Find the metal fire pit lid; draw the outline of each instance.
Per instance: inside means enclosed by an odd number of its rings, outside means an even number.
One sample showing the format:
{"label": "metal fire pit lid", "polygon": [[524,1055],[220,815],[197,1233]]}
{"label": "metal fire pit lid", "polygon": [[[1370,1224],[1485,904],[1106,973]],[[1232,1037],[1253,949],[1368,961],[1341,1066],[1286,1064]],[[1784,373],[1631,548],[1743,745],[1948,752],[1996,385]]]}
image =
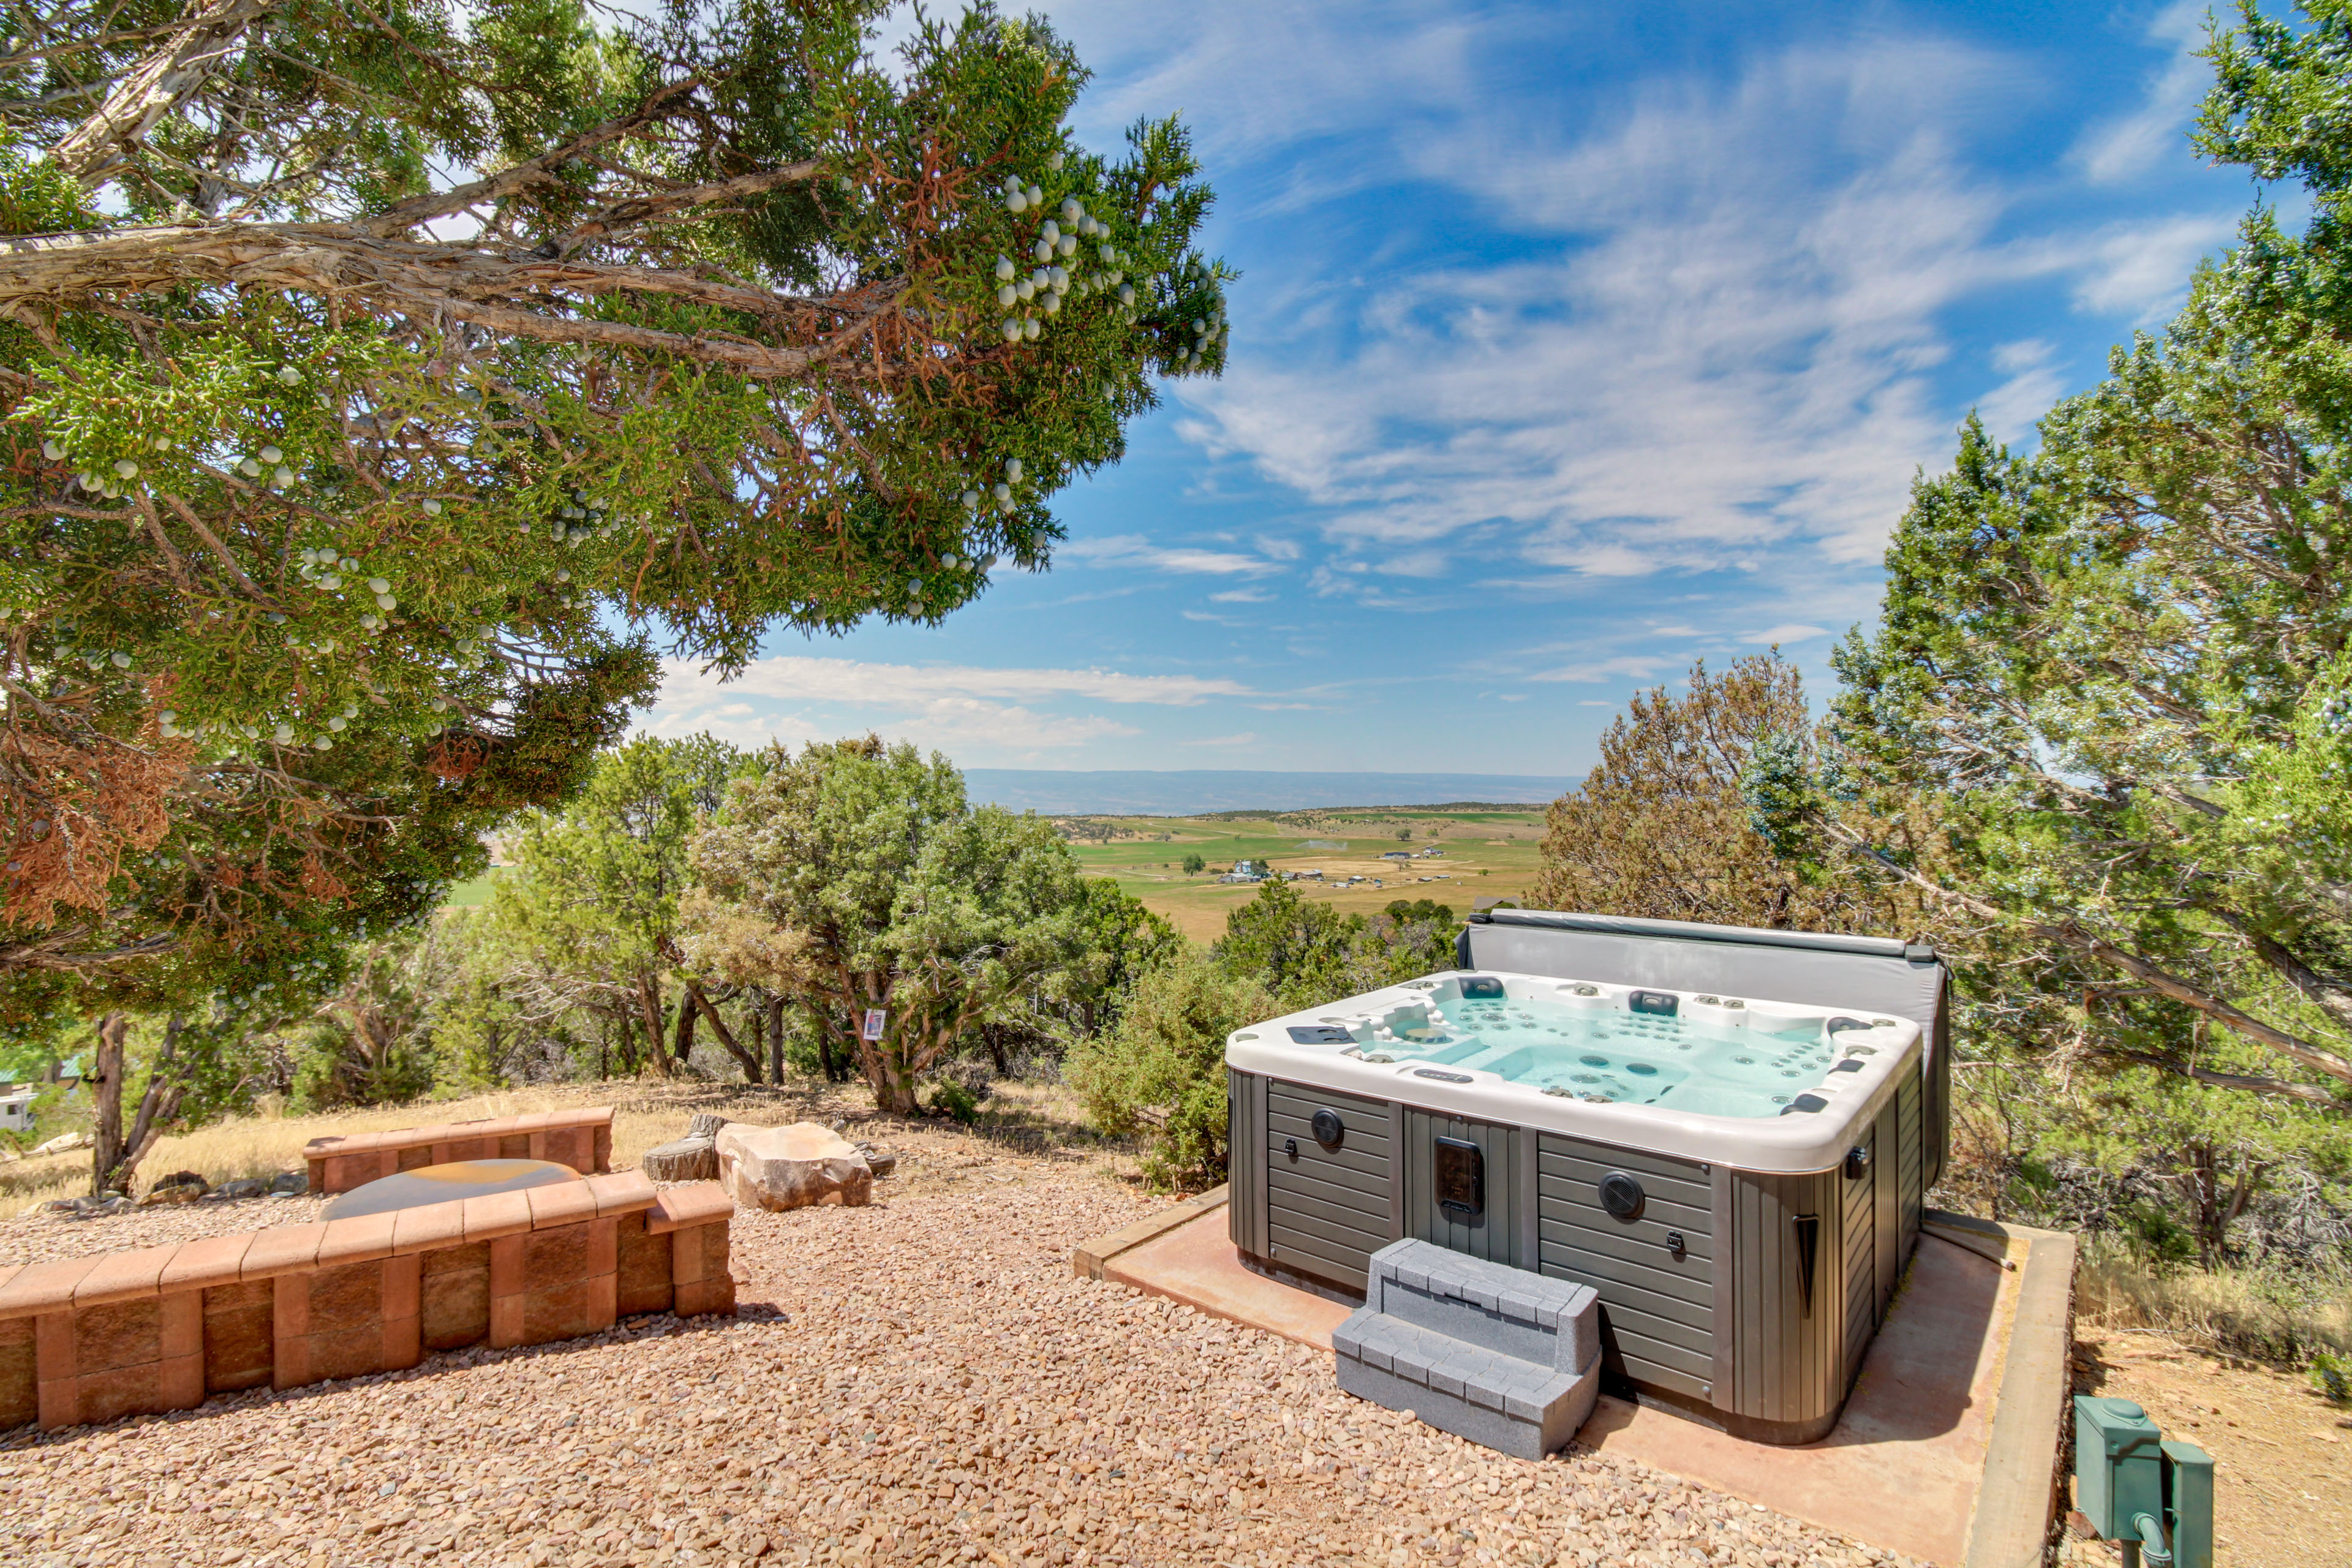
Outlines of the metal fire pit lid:
{"label": "metal fire pit lid", "polygon": [[440,1203],[579,1180],[579,1173],[558,1162],[527,1159],[490,1159],[457,1162],[402,1172],[363,1184],[334,1198],[326,1205],[321,1217],[331,1219],[362,1216]]}

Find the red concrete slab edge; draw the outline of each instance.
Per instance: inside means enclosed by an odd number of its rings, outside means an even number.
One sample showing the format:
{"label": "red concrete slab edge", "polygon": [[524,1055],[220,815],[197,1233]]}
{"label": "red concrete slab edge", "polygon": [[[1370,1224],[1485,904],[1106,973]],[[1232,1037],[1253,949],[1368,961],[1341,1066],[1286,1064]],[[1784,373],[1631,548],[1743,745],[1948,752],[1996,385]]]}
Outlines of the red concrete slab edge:
{"label": "red concrete slab edge", "polygon": [[1081,1278],[1102,1279],[1104,1266],[1110,1258],[1192,1221],[1204,1213],[1223,1209],[1229,1201],[1230,1184],[1222,1185],[1101,1236],[1088,1239],[1072,1249],[1073,1275]]}
{"label": "red concrete slab edge", "polygon": [[1965,1568],[2032,1568],[2042,1563],[2062,1483],[2059,1472],[2067,1415],[2076,1244],[2072,1234],[2004,1226],[2009,1237],[2027,1241],[1990,1440],[1970,1529]]}
{"label": "red concrete slab edge", "polygon": [[1128,1247],[1105,1263],[1097,1278],[1169,1299],[1213,1316],[1266,1331],[1321,1351],[1330,1351],[1332,1332],[1351,1310],[1350,1307],[1280,1284],[1242,1266],[1230,1239],[1227,1215],[1222,1204],[1139,1245]]}

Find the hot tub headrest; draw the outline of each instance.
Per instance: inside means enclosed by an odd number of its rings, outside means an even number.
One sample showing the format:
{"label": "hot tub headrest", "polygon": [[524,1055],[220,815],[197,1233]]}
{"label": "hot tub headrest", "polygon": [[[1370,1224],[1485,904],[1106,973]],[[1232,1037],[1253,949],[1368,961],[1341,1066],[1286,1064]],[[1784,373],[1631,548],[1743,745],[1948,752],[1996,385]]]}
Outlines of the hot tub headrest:
{"label": "hot tub headrest", "polygon": [[1912,1018],[1932,1037],[1944,1003],[1946,971],[1935,950],[1883,938],[1741,928],[1580,913],[1498,909],[1473,921],[1465,932],[1469,966],[1678,991],[1706,991],[1846,1010],[1873,1009]]}

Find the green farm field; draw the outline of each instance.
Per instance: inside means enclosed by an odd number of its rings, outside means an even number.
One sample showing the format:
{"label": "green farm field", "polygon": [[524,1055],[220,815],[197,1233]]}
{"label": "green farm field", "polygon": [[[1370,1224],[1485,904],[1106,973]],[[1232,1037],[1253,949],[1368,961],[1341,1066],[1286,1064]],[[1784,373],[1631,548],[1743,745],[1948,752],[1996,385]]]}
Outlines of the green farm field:
{"label": "green farm field", "polygon": [[[1197,941],[1222,936],[1229,911],[1256,895],[1255,886],[1217,881],[1239,858],[1263,861],[1282,871],[1321,869],[1324,883],[1298,882],[1304,896],[1353,912],[1374,912],[1399,898],[1431,898],[1464,915],[1479,897],[1520,900],[1535,878],[1545,815],[1541,809],[1449,812],[1384,810],[1179,817],[1092,817],[1059,819],[1078,835],[1071,845],[1087,874],[1108,877]],[[1383,852],[1433,847],[1443,848],[1442,858],[1384,862]],[[1200,854],[1208,868],[1188,879],[1181,866],[1187,854]],[[1350,887],[1337,886],[1351,876],[1366,879]]]}

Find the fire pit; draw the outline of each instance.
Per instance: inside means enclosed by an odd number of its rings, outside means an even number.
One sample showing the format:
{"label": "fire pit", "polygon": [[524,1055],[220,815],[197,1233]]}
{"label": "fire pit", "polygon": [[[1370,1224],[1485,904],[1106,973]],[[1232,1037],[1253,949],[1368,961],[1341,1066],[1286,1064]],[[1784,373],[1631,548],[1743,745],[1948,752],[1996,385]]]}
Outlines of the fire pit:
{"label": "fire pit", "polygon": [[552,1161],[526,1159],[485,1159],[462,1161],[418,1168],[379,1178],[337,1196],[325,1206],[322,1218],[331,1220],[383,1214],[424,1205],[489,1195],[580,1180],[579,1173],[568,1166]]}

